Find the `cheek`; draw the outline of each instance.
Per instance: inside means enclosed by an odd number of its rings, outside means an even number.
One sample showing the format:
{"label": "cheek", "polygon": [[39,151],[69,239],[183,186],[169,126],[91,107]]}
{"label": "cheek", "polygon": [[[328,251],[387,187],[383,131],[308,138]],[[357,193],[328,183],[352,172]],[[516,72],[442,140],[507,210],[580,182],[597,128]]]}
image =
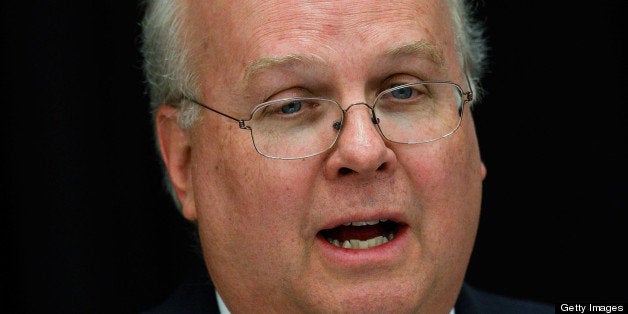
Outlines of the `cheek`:
{"label": "cheek", "polygon": [[424,146],[417,146],[413,155],[409,161],[415,175],[415,183],[419,185],[419,189],[430,193],[429,199],[435,196],[441,196],[441,201],[470,198],[474,199],[478,198],[477,192],[481,189],[481,183],[484,177],[482,164],[474,125],[467,107],[462,125],[458,131],[451,136]]}
{"label": "cheek", "polygon": [[400,158],[410,178],[414,185],[414,190],[422,196],[421,199],[426,202],[440,202],[447,199],[453,200],[446,195],[452,196],[457,191],[463,191],[467,185],[467,180],[469,179],[471,166],[466,154],[454,145],[449,145],[441,141],[422,145],[430,145],[430,147],[424,146],[413,147],[409,157],[405,159]]}
{"label": "cheek", "polygon": [[300,220],[299,209],[302,208],[306,193],[303,175],[297,175],[294,170],[279,166],[287,161],[272,160],[260,157],[255,154],[238,155],[225,158],[212,165],[208,164],[197,170],[201,175],[194,184],[196,201],[200,210],[199,216],[207,216],[208,221],[219,217],[220,225],[228,226],[244,240],[247,235],[258,233],[253,237],[277,237],[281,234],[287,235],[287,229],[296,229],[295,222]]}
{"label": "cheek", "polygon": [[[210,268],[221,268],[221,273],[260,278],[266,276],[278,277],[277,271],[288,275],[292,266],[283,262],[298,260],[299,251],[303,246],[303,236],[300,232],[305,221],[305,207],[310,195],[308,180],[312,180],[314,171],[308,171],[302,161],[286,161],[269,159],[256,154],[249,137],[233,137],[228,141],[223,140],[221,147],[207,147],[198,152],[194,179],[195,197],[198,210],[199,228],[205,258]],[[266,265],[262,271],[257,265]],[[224,271],[225,267],[232,271]],[[220,141],[216,139],[207,142]]]}
{"label": "cheek", "polygon": [[[482,167],[474,135],[467,132],[460,132],[454,136],[432,143],[433,145],[416,147],[408,159],[404,161],[417,198],[420,204],[418,218],[418,236],[426,243],[430,243],[431,251],[447,249],[440,254],[450,254],[446,252],[466,252],[470,251],[479,219],[481,205],[482,183]],[[451,246],[462,246],[452,251]]]}

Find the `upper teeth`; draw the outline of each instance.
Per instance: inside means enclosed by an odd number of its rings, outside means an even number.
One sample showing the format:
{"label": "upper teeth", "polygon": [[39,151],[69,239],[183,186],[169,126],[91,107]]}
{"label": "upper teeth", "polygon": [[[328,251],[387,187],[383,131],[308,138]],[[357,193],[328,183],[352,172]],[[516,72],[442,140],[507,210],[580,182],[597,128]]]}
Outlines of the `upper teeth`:
{"label": "upper teeth", "polygon": [[380,222],[385,222],[388,220],[386,219],[382,219],[378,220],[363,221],[353,222],[349,222],[342,224],[345,226],[350,226],[350,225],[354,226],[358,226],[373,225],[377,224]]}
{"label": "upper teeth", "polygon": [[[327,241],[337,247],[341,247],[349,249],[365,249],[375,247],[384,244],[388,242],[394,238],[393,232],[389,232],[388,234],[380,236],[375,237],[367,240],[351,239],[341,242],[337,239],[327,238]],[[378,219],[380,220],[361,221],[353,222],[349,222],[342,224],[345,226],[360,226],[375,225],[379,223],[389,221],[386,219]]]}

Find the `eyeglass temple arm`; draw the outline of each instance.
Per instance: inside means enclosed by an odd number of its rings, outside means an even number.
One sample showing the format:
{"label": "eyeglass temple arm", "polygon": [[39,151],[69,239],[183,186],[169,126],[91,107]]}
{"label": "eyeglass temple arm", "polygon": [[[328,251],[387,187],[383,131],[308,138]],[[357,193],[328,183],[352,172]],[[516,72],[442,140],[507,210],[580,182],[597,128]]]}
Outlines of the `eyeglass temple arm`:
{"label": "eyeglass temple arm", "polygon": [[465,78],[466,78],[469,89],[467,92],[463,92],[464,95],[466,96],[464,101],[467,102],[471,102],[474,98],[473,90],[470,79],[468,73],[468,71],[465,71]]}
{"label": "eyeglass temple arm", "polygon": [[243,129],[247,129],[250,128],[246,125],[245,120],[239,119],[236,118],[221,112],[210,107],[191,98],[187,97],[183,97],[183,99],[190,101],[206,109],[216,113],[230,119],[235,121],[239,123],[239,128]]}

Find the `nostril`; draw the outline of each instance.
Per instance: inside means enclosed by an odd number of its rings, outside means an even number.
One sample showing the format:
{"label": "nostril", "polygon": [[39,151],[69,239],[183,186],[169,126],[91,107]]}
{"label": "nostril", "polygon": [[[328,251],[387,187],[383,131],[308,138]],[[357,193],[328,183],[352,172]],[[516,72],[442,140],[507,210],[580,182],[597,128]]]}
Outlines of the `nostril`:
{"label": "nostril", "polygon": [[339,169],[339,174],[342,175],[346,175],[350,174],[354,172],[352,169],[345,167],[343,167]]}
{"label": "nostril", "polygon": [[[358,172],[348,167],[341,167],[338,171],[339,175],[347,175]],[[377,169],[377,171],[382,171],[387,169],[387,163],[382,163]]]}

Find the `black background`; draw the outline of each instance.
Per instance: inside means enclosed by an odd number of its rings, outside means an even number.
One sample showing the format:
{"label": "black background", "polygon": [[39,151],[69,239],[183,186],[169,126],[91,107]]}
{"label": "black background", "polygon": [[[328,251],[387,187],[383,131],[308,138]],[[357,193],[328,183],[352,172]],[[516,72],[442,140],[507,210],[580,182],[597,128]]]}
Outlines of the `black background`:
{"label": "black background", "polygon": [[[0,111],[1,157],[2,251],[6,262],[1,274],[3,305],[16,313],[135,313],[162,300],[197,260],[188,233],[189,225],[179,216],[163,188],[159,163],[154,149],[147,98],[144,91],[138,35],[141,9],[134,1],[13,1],[1,3],[2,73],[2,96]],[[481,7],[488,27],[491,67],[484,84],[489,93],[474,110],[482,153],[488,169],[480,231],[468,274],[469,282],[493,292],[547,302],[628,301],[628,276],[626,252],[627,168],[627,106],[625,49],[626,41],[626,1],[564,2],[536,1],[488,1]]]}

